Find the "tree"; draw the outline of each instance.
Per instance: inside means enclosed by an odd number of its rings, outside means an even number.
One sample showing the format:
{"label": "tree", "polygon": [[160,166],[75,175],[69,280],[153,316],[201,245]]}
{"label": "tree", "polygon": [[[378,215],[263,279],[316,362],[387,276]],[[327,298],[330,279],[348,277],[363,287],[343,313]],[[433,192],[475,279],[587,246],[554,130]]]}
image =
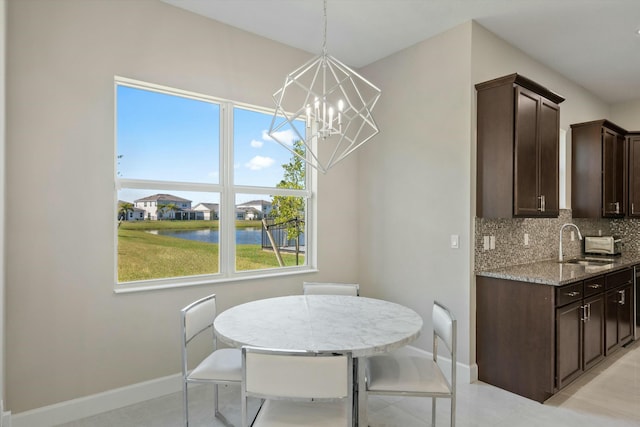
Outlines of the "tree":
{"label": "tree", "polygon": [[168,212],[175,212],[179,210],[178,206],[174,203],[169,203],[165,205],[164,205],[160,208],[159,208],[163,213],[164,214]]}
{"label": "tree", "polygon": [[133,212],[134,208],[133,204],[128,202],[120,202],[118,206],[118,218],[121,222],[128,219],[128,214],[129,212]]}
{"label": "tree", "polygon": [[[273,213],[272,216],[276,223],[287,223],[287,239],[297,239],[304,229],[304,212],[305,202],[303,197],[287,196],[274,196],[272,204]],[[284,171],[284,178],[281,182],[277,184],[276,188],[304,189],[306,168],[305,163],[302,159],[306,156],[303,142],[298,140],[293,143],[293,148],[296,154],[292,155],[289,163],[282,165]]]}

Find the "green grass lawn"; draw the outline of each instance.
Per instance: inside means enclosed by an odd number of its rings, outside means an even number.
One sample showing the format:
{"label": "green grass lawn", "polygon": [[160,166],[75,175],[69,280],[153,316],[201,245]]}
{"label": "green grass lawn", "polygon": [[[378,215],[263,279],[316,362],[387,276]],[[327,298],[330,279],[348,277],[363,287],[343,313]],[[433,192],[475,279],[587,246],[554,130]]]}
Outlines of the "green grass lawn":
{"label": "green grass lawn", "polygon": [[[214,244],[152,234],[144,231],[150,229],[194,229],[217,228],[218,221],[142,221],[138,222],[123,223],[118,230],[118,282],[124,282],[164,278],[219,273],[219,244]],[[236,271],[244,271],[279,267],[274,252],[262,250],[261,245],[237,245],[236,264]],[[282,258],[286,266],[296,266],[295,254],[283,254]],[[243,226],[260,227],[260,221],[239,221]],[[304,263],[304,256],[300,254],[300,264]]]}

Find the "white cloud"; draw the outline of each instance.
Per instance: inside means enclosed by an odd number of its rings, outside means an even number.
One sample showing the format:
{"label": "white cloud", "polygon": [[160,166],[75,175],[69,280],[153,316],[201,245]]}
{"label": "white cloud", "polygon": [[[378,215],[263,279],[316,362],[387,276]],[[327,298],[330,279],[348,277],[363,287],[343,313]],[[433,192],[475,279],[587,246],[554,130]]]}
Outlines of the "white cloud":
{"label": "white cloud", "polygon": [[251,141],[250,144],[252,148],[261,148],[263,145],[264,144],[263,141],[259,141],[254,139],[254,140]]}
{"label": "white cloud", "polygon": [[245,163],[246,167],[251,170],[258,170],[262,169],[267,168],[273,165],[275,161],[273,158],[260,156],[254,156],[249,162]]}
{"label": "white cloud", "polygon": [[[288,128],[288,130],[276,132],[274,133],[275,137],[279,142],[284,143],[290,146],[293,146],[293,142],[298,139],[300,139],[298,135],[292,130]],[[262,138],[269,141],[274,139],[269,135],[267,130],[263,130],[262,134]]]}

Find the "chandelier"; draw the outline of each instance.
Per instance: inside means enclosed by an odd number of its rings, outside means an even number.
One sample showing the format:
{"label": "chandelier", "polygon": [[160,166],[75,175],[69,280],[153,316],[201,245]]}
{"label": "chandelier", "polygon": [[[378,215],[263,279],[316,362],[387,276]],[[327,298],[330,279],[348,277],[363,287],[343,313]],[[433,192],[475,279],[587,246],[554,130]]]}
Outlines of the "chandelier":
{"label": "chandelier", "polygon": [[[268,132],[270,137],[316,169],[324,173],[378,133],[379,129],[371,113],[381,94],[380,90],[356,72],[335,58],[327,54],[326,40],[327,28],[327,1],[324,0],[324,27],[322,53],[287,75],[283,87],[274,93],[273,97],[276,105],[276,109]],[[295,149],[291,142],[291,136],[304,144],[304,152]],[[319,154],[322,145],[323,156]]]}

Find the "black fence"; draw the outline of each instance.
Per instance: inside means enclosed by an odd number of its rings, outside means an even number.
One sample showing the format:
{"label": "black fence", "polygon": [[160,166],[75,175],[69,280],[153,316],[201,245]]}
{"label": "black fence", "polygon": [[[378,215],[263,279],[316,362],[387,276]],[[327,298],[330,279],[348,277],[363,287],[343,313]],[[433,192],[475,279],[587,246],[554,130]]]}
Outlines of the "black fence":
{"label": "black fence", "polygon": [[[271,233],[274,243],[281,252],[300,253],[305,253],[304,220],[297,218],[285,222],[275,223],[273,219],[269,219],[265,220],[266,224],[266,229],[263,222],[261,241],[262,241],[262,249],[268,249],[273,250],[273,246],[267,233],[267,229]],[[300,230],[300,232],[296,238],[290,239],[288,237],[288,230],[295,229]]]}

